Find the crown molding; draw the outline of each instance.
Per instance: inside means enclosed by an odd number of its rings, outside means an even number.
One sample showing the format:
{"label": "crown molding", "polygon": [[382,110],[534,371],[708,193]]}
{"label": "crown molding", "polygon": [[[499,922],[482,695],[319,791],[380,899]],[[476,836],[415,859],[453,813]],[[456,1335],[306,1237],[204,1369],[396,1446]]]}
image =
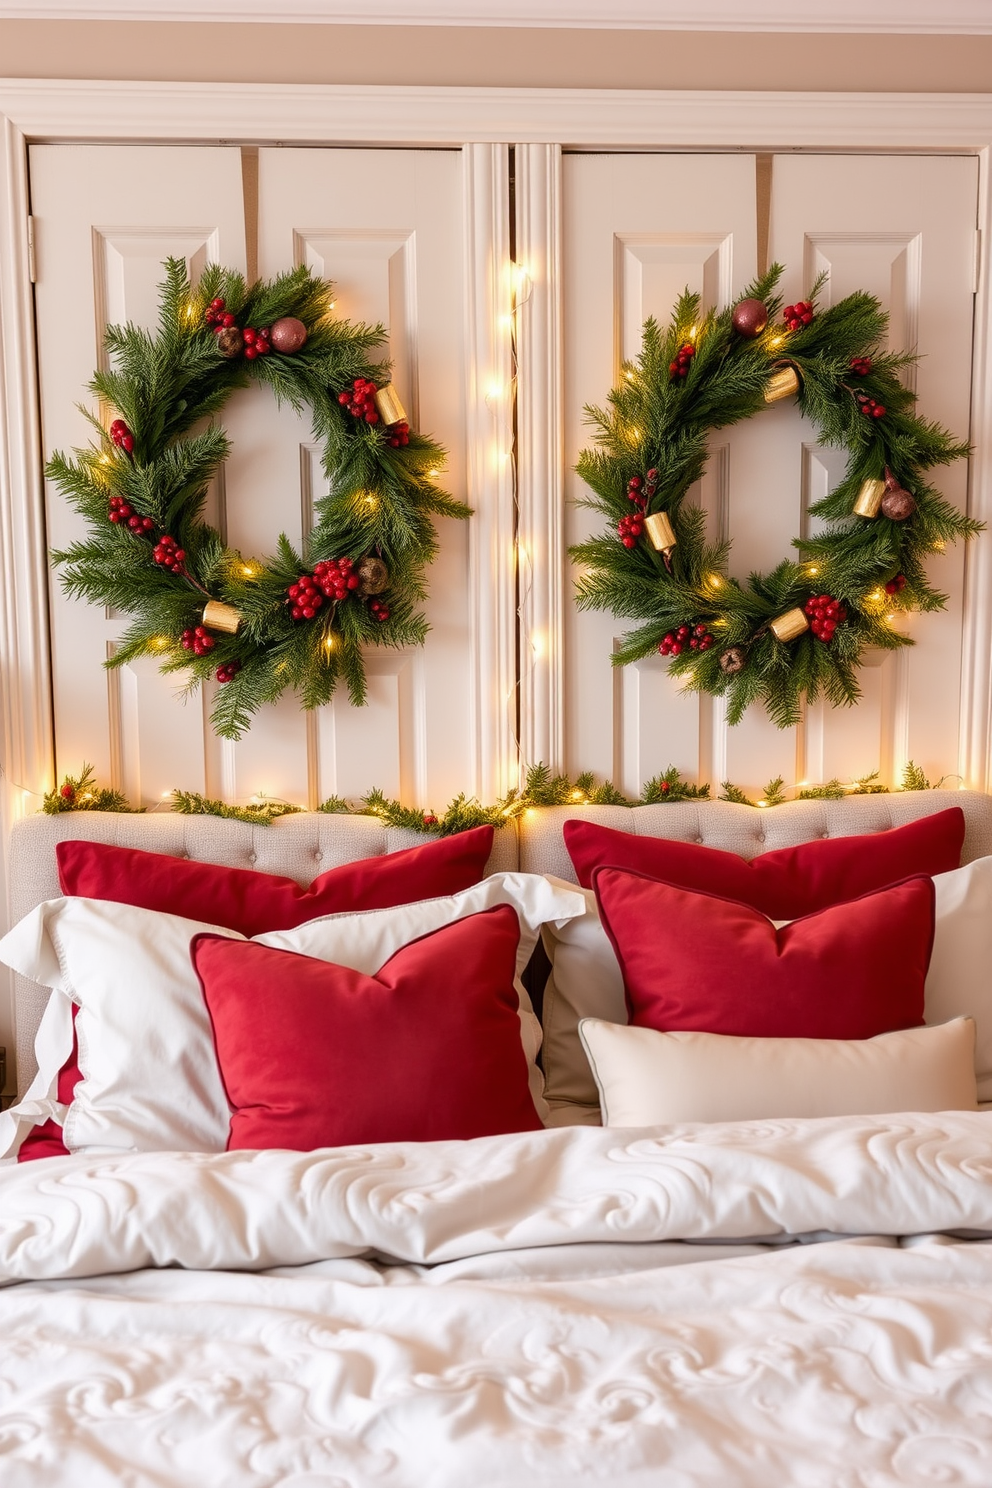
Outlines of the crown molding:
{"label": "crown molding", "polygon": [[992,93],[951,95],[768,92],[465,88],[401,86],[167,83],[0,79],[0,112],[29,141],[133,139],[198,143],[223,141],[337,144],[389,143],[424,147],[507,141],[523,144],[560,144],[565,148],[819,149],[982,150],[992,142]]}
{"label": "crown molding", "polygon": [[108,0],[96,5],[82,0],[37,0],[21,4],[0,2],[0,19],[103,21],[214,22],[419,26],[463,26],[574,29],[710,31],[777,33],[869,33],[969,35],[992,34],[992,11],[987,0],[950,0],[940,7],[931,0],[874,0],[869,8],[860,0],[762,0],[745,8],[736,0],[535,0],[423,0],[316,0],[286,0],[276,8],[270,0]]}

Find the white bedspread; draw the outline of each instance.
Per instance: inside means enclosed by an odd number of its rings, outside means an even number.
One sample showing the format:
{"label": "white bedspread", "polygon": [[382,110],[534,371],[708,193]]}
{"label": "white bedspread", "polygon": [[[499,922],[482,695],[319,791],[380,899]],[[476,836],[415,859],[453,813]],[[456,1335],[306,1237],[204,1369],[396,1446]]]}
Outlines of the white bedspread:
{"label": "white bedspread", "polygon": [[[890,1484],[992,1485],[992,1244],[938,1234],[992,1235],[992,1116],[954,1114],[716,1126],[638,1133],[581,1128],[461,1143],[296,1153],[162,1154],[54,1159],[2,1170],[0,1178],[0,1447],[1,1488],[373,1488],[561,1488],[594,1483],[629,1488],[881,1488]],[[795,1245],[788,1237],[856,1236]]]}

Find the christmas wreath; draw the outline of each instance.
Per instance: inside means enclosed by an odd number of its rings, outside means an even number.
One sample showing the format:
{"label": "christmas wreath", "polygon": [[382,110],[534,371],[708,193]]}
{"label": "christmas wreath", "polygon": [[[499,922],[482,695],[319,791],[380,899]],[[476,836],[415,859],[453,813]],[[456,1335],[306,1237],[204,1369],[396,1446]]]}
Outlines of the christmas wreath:
{"label": "christmas wreath", "polygon": [[[581,453],[576,470],[595,495],[581,502],[608,516],[611,530],[569,550],[585,571],[577,582],[577,604],[636,622],[612,658],[621,666],[658,651],[690,690],[727,698],[728,720],[737,723],[749,705],[761,701],[779,728],[796,724],[804,701],[851,705],[860,698],[856,672],[868,647],[893,649],[913,643],[892,626],[902,612],[940,610],[947,600],[927,579],[926,560],[948,542],[982,530],[940,495],[924,472],[967,455],[968,446],[914,412],[915,396],[898,378],[914,356],[879,351],[887,322],[876,298],[858,291],[822,312],[817,306],[818,280],[808,299],[784,307],[776,289],[783,268],[775,264],[732,309],[702,316],[698,294],[680,297],[667,330],[647,321],[640,357],[627,366],[605,409],[587,408],[596,446]],[[824,445],[842,446],[849,456],[842,481],[810,511],[826,525],[816,536],[793,539],[798,555],[742,583],[728,575],[730,545],[707,542],[703,510],[686,502],[687,492],[705,470],[709,432],[750,417],[775,400],[794,395]]]}
{"label": "christmas wreath", "polygon": [[[54,454],[45,472],[90,524],[86,538],[53,555],[65,592],[133,616],[108,665],[115,668],[145,654],[159,658],[163,672],[186,670],[190,690],[213,677],[218,684],[211,719],[220,736],[238,738],[257,709],[293,686],[307,710],[327,702],[342,678],[355,705],[364,702],[366,689],[362,647],[421,645],[429,628],[417,605],[426,597],[425,572],[437,549],[432,516],[468,517],[470,511],[435,484],[445,453],[434,441],[411,431],[384,364],[369,360],[385,331],[332,318],[332,286],[302,267],[249,287],[239,274],[211,265],[193,286],[182,260],[166,261],[158,333],[152,336],[131,324],[109,328],[105,340],[112,367],[96,373],[89,388],[114,416],[107,427],[88,413],[99,437],[88,449]],[[230,451],[227,436],[210,418],[252,380],[267,383],[279,400],[310,414],[331,492],[315,504],[315,524],[300,553],[282,534],[273,557],[262,560],[230,549],[202,516],[209,483]]]}

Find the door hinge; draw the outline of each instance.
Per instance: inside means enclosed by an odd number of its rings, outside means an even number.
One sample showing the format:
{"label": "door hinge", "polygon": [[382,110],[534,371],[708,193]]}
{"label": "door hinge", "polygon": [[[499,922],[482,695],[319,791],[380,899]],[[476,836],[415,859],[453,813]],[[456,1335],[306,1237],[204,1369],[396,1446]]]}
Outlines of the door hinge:
{"label": "door hinge", "polygon": [[29,277],[31,284],[37,283],[35,243],[35,220],[32,215],[27,217],[27,242]]}
{"label": "door hinge", "polygon": [[973,293],[977,293],[979,288],[981,275],[982,249],[982,230],[976,227],[975,234],[975,246],[973,272]]}

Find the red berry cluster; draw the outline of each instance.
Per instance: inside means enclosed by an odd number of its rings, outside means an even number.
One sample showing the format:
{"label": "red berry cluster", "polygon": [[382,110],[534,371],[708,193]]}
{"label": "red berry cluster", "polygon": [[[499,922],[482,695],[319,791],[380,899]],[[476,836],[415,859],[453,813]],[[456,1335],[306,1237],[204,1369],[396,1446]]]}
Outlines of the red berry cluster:
{"label": "red berry cluster", "polygon": [[109,433],[112,443],[117,447],[125,450],[129,454],[133,452],[135,443],[133,435],[124,419],[117,418],[111,423]]}
{"label": "red berry cluster", "polygon": [[371,381],[361,378],[356,378],[351,389],[339,394],[338,401],[348,412],[370,424],[379,423],[379,416],[375,401],[376,385]]}
{"label": "red berry cluster", "polygon": [[407,446],[409,442],[409,424],[404,420],[389,426],[389,445],[394,448]]}
{"label": "red berry cluster", "polygon": [[131,506],[124,498],[117,496],[111,496],[109,502],[108,520],[113,524],[126,523],[129,529],[137,535],[142,535],[151,530],[154,526],[152,519],[139,517]]}
{"label": "red berry cluster", "polygon": [[348,597],[350,592],[358,588],[361,582],[360,578],[353,570],[352,560],[346,557],[318,562],[314,569],[314,579],[326,598],[342,602]]}
{"label": "red berry cluster", "polygon": [[658,472],[655,467],[647,471],[643,479],[639,476],[632,476],[627,483],[627,498],[644,512],[649,501],[655,493],[657,485]]}
{"label": "red berry cluster", "polygon": [[195,628],[188,628],[182,633],[181,642],[184,649],[192,650],[196,656],[203,656],[215,647],[216,641],[202,625]]}
{"label": "red berry cluster", "polygon": [[253,360],[270,352],[269,327],[264,327],[257,330],[248,326],[243,330],[244,354],[246,359]]}
{"label": "red berry cluster", "polygon": [[644,530],[643,512],[639,512],[622,517],[617,525],[617,530],[624,546],[629,549],[633,549]]}
{"label": "red berry cluster", "polygon": [[312,619],[319,608],[323,605],[324,599],[313,576],[306,574],[301,574],[295,583],[288,587],[286,604],[290,606],[291,618],[295,621]]}
{"label": "red berry cluster", "polygon": [[375,619],[380,622],[384,622],[389,619],[390,612],[387,606],[377,599],[372,599],[369,608]]}
{"label": "red berry cluster", "polygon": [[794,305],[788,305],[784,308],[783,315],[787,329],[791,331],[797,331],[810,324],[814,317],[813,306],[812,302],[801,300]]}
{"label": "red berry cluster", "polygon": [[221,296],[213,299],[205,312],[204,317],[206,325],[212,328],[216,333],[223,329],[234,327],[236,323],[236,317],[226,310],[226,302]]}
{"label": "red berry cluster", "polygon": [[696,347],[690,343],[685,343],[677,353],[676,359],[671,362],[669,369],[672,380],[683,379],[687,376],[696,353]]}
{"label": "red berry cluster", "polygon": [[851,359],[850,366],[852,372],[859,376],[868,376],[872,370],[873,366],[872,360],[867,357],[856,357]]}
{"label": "red berry cluster", "polygon": [[907,583],[906,576],[900,572],[887,582],[884,587],[885,591],[888,595],[895,595],[901,592],[905,588]]}
{"label": "red berry cluster", "polygon": [[174,573],[182,572],[182,566],[186,556],[185,550],[179,547],[174,538],[164,533],[158,540],[153,551],[154,561]]}
{"label": "red berry cluster", "polygon": [[634,504],[636,511],[621,519],[618,524],[617,531],[625,547],[633,548],[644,529],[644,515],[649,500],[654,496],[657,486],[658,470],[653,468],[648,470],[643,478],[635,475],[628,480],[626,493],[627,499]]}
{"label": "red berry cluster", "polygon": [[883,417],[886,412],[885,407],[866,394],[858,391],[855,396],[861,411],[865,416],[877,419]]}
{"label": "red berry cluster", "polygon": [[838,625],[847,620],[847,611],[843,604],[828,594],[812,596],[804,606],[804,612],[810,620],[810,628],[815,636],[826,644],[830,642]]}
{"label": "red berry cluster", "polygon": [[433,826],[438,824],[438,819],[436,815],[432,813],[424,813],[423,818],[423,822],[424,826]]}
{"label": "red berry cluster", "polygon": [[714,645],[714,639],[705,623],[699,623],[694,626],[683,625],[665,635],[658,648],[659,652],[662,656],[679,656],[685,648],[693,650],[706,651]]}
{"label": "red berry cluster", "polygon": [[241,662],[237,660],[232,660],[231,662],[221,665],[217,670],[215,675],[218,683],[223,684],[230,682],[237,674],[241,669]]}

